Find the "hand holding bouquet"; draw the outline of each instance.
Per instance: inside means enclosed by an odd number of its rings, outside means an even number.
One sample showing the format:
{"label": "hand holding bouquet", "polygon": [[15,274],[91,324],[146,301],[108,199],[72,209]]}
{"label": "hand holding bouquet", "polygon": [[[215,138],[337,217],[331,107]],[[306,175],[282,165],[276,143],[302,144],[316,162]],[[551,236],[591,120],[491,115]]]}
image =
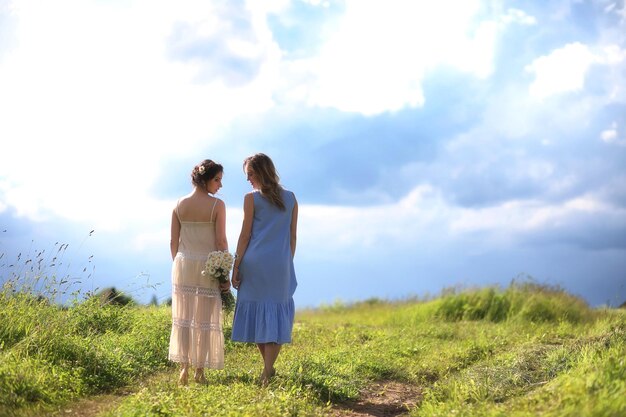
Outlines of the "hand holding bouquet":
{"label": "hand holding bouquet", "polygon": [[[217,280],[219,284],[223,284],[229,282],[229,275],[233,265],[234,260],[234,256],[227,251],[213,251],[208,255],[202,275],[210,277]],[[221,291],[221,294],[223,309],[230,313],[234,307],[235,300],[230,290]]]}

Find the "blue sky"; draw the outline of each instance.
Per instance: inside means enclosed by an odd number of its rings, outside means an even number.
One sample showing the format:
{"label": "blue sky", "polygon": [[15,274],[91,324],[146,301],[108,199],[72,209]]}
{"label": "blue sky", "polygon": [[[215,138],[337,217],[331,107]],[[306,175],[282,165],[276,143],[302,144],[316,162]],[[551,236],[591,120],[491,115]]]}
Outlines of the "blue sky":
{"label": "blue sky", "polygon": [[226,168],[220,196],[228,206],[227,231],[231,248],[235,247],[241,222],[243,195],[249,188],[240,166],[244,157],[262,151],[273,157],[285,186],[296,193],[300,206],[296,304],[303,307],[376,297],[387,298],[434,295],[449,286],[507,285],[514,279],[528,275],[540,283],[558,285],[596,305],[626,302],[626,8],[623,1],[336,1],[313,0],[233,1],[0,1],[0,251],[5,272],[21,252],[27,257],[42,249],[53,252],[56,242],[67,243],[65,270],[87,290],[114,285],[146,303],[155,294],[162,302],[170,296],[169,220],[176,198],[190,191],[189,172],[204,157],[219,161]]}

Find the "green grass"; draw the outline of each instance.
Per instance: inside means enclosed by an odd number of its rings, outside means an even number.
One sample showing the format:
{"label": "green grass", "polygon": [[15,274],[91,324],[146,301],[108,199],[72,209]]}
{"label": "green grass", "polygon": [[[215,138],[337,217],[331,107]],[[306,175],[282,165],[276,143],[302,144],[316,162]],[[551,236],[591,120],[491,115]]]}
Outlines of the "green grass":
{"label": "green grass", "polygon": [[230,318],[226,324],[226,370],[207,372],[209,385],[176,386],[177,369],[166,362],[170,323],[170,307],[101,305],[94,297],[64,309],[42,298],[6,287],[0,296],[0,415],[37,415],[56,410],[79,399],[129,385],[137,388],[103,415],[112,416],[246,415],[283,416],[327,415],[337,404],[356,399],[365,388],[377,381],[398,381],[420,387],[422,394],[410,414],[414,416],[626,416],[626,311],[589,308],[583,301],[559,289],[526,282],[512,284],[507,288],[482,288],[446,293],[435,299],[388,302],[374,299],[351,305],[338,304],[297,313],[292,344],[285,346],[277,364],[277,378],[265,389],[256,382],[262,366],[255,345],[228,342]]}
{"label": "green grass", "polygon": [[64,308],[21,294],[0,293],[0,395],[0,416],[2,410],[13,411],[25,408],[41,408],[61,404],[80,397],[103,392],[128,384],[142,376],[167,367],[167,346],[170,321],[164,310],[152,307],[118,307],[110,305],[100,305],[99,299],[93,298],[71,308]]}

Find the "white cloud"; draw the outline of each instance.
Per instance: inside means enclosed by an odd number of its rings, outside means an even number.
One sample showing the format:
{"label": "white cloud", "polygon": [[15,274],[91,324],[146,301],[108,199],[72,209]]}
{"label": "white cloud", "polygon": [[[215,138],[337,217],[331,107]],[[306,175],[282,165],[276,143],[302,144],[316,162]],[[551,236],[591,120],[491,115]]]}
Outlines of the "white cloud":
{"label": "white cloud", "polygon": [[584,86],[585,76],[589,68],[594,62],[596,58],[587,46],[577,42],[568,44],[561,48],[552,51],[549,55],[538,58],[525,68],[527,71],[535,75],[535,79],[531,84],[529,90],[530,95],[536,98],[541,99],[554,95],[569,92],[582,90]]}
{"label": "white cloud", "polygon": [[320,6],[326,8],[327,8],[330,6],[330,2],[327,0],[300,0],[303,1],[305,3],[307,3],[314,6]]}
{"label": "white cloud", "polygon": [[617,123],[613,122],[609,128],[601,132],[600,137],[602,141],[608,144],[613,144],[621,146],[626,146],[626,137],[622,138],[619,137],[619,131]]}
{"label": "white cloud", "polygon": [[577,197],[561,202],[549,202],[537,200],[511,200],[492,206],[477,208],[466,208],[451,205],[445,201],[440,191],[428,185],[419,185],[397,203],[366,207],[302,205],[300,209],[299,229],[304,245],[307,240],[316,245],[323,241],[325,246],[307,248],[306,252],[321,257],[336,257],[336,253],[345,253],[362,248],[374,249],[379,246],[390,247],[433,247],[463,242],[474,250],[486,250],[516,244],[528,237],[561,227],[567,228],[576,226],[578,216],[583,215],[599,216],[608,219],[623,219],[626,212],[622,209],[608,205],[593,195]]}
{"label": "white cloud", "polygon": [[[348,1],[341,26],[313,59],[291,61],[279,54],[266,22],[267,12],[278,13],[287,6],[286,0],[247,3],[256,42],[230,44],[242,54],[255,56],[260,49],[264,52],[259,75],[244,86],[231,89],[219,82],[196,83],[197,63],[167,61],[166,43],[174,25],[182,21],[210,31],[215,12],[204,0],[180,3],[141,1],[129,5],[64,0],[56,2],[20,2],[12,9],[18,18],[17,45],[0,62],[0,134],[7,151],[0,153],[0,210],[15,208],[19,215],[39,220],[56,216],[85,223],[97,229],[117,230],[137,223],[138,236],[133,244],[138,250],[156,244],[167,234],[167,224],[155,233],[139,230],[161,224],[172,203],[154,200],[147,191],[161,169],[161,159],[173,155],[187,155],[212,142],[213,134],[243,115],[270,110],[278,89],[284,99],[370,115],[425,103],[421,84],[426,74],[444,64],[483,78],[491,74],[495,39],[503,23],[535,24],[534,18],[512,8],[501,18],[479,20],[480,1],[404,2]],[[487,229],[500,216],[510,215],[508,206],[492,208],[492,212],[464,211],[448,206],[434,189],[418,187],[400,203],[368,208],[304,206],[302,210],[307,235],[324,242],[324,236],[338,236],[335,245],[358,243],[376,245],[379,237],[401,241],[423,235],[425,230],[446,230],[452,233]],[[571,44],[535,61],[528,69],[537,76],[530,90],[541,97],[582,88],[587,69],[596,58],[584,44]],[[493,128],[507,137],[523,136],[534,123],[532,104],[513,100],[492,100],[509,113],[493,111]],[[615,45],[599,56],[608,65],[617,65],[624,60],[624,51]],[[521,218],[539,209],[527,203],[511,203]],[[550,176],[550,165],[531,165],[530,177]],[[613,127],[601,136],[605,142],[617,143]],[[363,219],[373,225],[374,234],[361,226]]]}
{"label": "white cloud", "polygon": [[451,229],[456,232],[463,233],[479,231],[488,232],[494,235],[509,235],[511,239],[519,238],[519,234],[534,230],[538,232],[542,229],[568,222],[570,217],[579,212],[592,213],[599,215],[610,212],[614,210],[593,197],[589,196],[576,198],[560,203],[548,203],[540,201],[526,200],[513,200],[494,206],[477,209],[460,209],[451,224]]}
{"label": "white cloud", "polygon": [[601,55],[598,57],[598,61],[607,65],[618,65],[626,60],[626,51],[619,46],[614,44],[603,46]]}
{"label": "white cloud", "polygon": [[246,0],[246,7],[253,12],[254,16],[263,17],[268,13],[279,13],[283,11],[288,8],[290,3],[293,0],[269,0],[261,2],[253,0]]}
{"label": "white cloud", "polygon": [[507,24],[514,23],[518,23],[524,25],[532,26],[537,24],[537,19],[533,16],[529,15],[522,10],[511,8],[508,9],[506,14],[503,15],[501,19],[503,23]]}
{"label": "white cloud", "polygon": [[[428,185],[419,185],[404,198],[397,203],[365,207],[308,205],[301,205],[299,211],[299,234],[303,235],[303,240],[313,242],[325,242],[324,247],[315,249],[319,253],[334,254],[348,250],[352,247],[375,247],[390,239],[398,244],[407,243],[414,243],[429,230],[441,225],[446,216],[446,209],[436,191]],[[332,239],[327,238],[332,235]]]}
{"label": "white cloud", "polygon": [[610,143],[616,140],[617,136],[617,132],[616,123],[614,122],[610,128],[601,132],[601,139],[605,142]]}
{"label": "white cloud", "polygon": [[626,76],[623,69],[626,61],[626,49],[614,43],[610,43],[603,46],[597,56],[598,63],[607,67],[609,71],[609,78],[606,82],[608,93],[608,99],[612,102],[626,103]]}
{"label": "white cloud", "polygon": [[197,71],[195,63],[183,64],[167,61],[166,43],[175,23],[181,21],[210,22],[214,12],[206,2],[194,1],[181,4],[145,1],[130,4],[66,1],[55,2],[15,2],[12,9],[17,18],[16,47],[11,49],[0,63],[0,133],[5,149],[0,155],[0,178],[5,179],[1,191],[4,205],[13,206],[20,215],[38,219],[51,215],[91,223],[95,226],[114,228],[133,216],[129,211],[145,209],[153,204],[147,190],[159,175],[162,158],[188,154],[211,143],[213,135],[238,116],[264,111],[272,106],[271,87],[264,79],[270,71],[262,67],[260,78],[241,88],[227,88],[219,82],[199,84],[194,81]]}
{"label": "white cloud", "polygon": [[272,109],[277,92],[284,99],[370,114],[424,104],[421,82],[426,72],[443,63],[482,77],[490,74],[495,25],[488,21],[472,26],[481,2],[475,0],[459,3],[450,0],[431,4],[396,1],[389,3],[349,1],[341,28],[321,49],[320,55],[306,61],[288,61],[280,53],[267,26],[266,13],[279,13],[288,6],[287,0],[246,4],[256,44],[228,43],[241,54],[257,56],[263,50],[258,76],[243,86],[230,88],[219,81],[198,83],[199,62],[174,62],[167,59],[167,42],[175,25],[183,21],[206,31],[221,11],[201,0],[179,3],[143,1],[127,4],[64,0],[57,2],[14,2],[11,9],[17,18],[16,43],[0,64],[0,136],[11,146],[0,155],[0,177],[6,180],[0,190],[4,204],[15,208],[20,215],[38,219],[54,216],[90,223],[97,227],[116,228],[128,217],[126,201],[141,209],[153,203],[147,190],[157,176],[162,158],[187,154],[210,143],[215,134],[239,117]]}
{"label": "white cloud", "polygon": [[374,1],[350,0],[346,2],[346,12],[337,30],[322,47],[319,55],[298,63],[288,63],[284,71],[303,71],[306,75],[298,76],[310,82],[306,90],[299,93],[297,97],[307,97],[310,104],[369,115],[411,107],[420,106],[425,102],[421,84],[426,73],[441,65],[447,65],[480,77],[487,77],[492,71],[492,57],[497,25],[489,20],[476,24],[474,20],[480,9],[480,1],[463,1],[418,2],[394,1],[383,3]]}

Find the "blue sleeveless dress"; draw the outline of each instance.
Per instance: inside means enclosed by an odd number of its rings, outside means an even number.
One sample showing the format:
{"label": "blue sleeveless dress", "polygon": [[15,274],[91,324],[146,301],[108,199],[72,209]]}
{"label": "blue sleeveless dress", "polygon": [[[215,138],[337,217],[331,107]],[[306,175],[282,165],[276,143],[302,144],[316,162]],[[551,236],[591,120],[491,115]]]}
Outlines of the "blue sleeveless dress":
{"label": "blue sleeveless dress", "polygon": [[281,344],[290,343],[295,311],[293,297],[297,284],[290,245],[290,228],[293,210],[296,200],[292,192],[283,189],[282,194],[286,209],[282,210],[272,204],[257,191],[253,193],[254,203],[254,214],[250,241],[239,265],[239,273],[241,284],[237,294],[237,301],[233,320],[232,341],[260,343],[276,343]]}

